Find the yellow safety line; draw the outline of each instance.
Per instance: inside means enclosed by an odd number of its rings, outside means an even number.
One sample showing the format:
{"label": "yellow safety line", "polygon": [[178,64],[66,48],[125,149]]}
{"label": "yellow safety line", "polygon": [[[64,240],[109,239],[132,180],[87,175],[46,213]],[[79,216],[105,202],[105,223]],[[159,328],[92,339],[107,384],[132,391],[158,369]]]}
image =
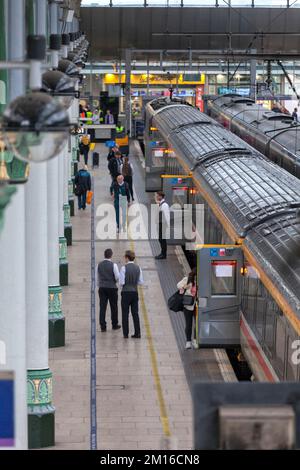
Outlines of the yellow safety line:
{"label": "yellow safety line", "polygon": [[[158,367],[157,359],[152,336],[148,313],[145,302],[143,290],[139,287],[139,294],[144,323],[146,331],[146,335],[148,343],[148,349],[150,354],[152,370],[157,393],[159,405],[160,413],[160,418],[162,425],[164,434],[167,438],[171,436],[170,425],[163,393]],[[129,231],[130,249],[135,252],[135,246]]]}

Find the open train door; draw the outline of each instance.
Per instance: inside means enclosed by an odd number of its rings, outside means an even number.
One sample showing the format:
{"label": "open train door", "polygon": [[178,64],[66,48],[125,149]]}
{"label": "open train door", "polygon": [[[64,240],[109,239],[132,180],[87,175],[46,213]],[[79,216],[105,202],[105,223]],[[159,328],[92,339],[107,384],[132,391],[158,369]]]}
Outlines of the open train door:
{"label": "open train door", "polygon": [[242,277],[241,272],[243,268],[243,254],[241,248],[235,245],[203,245],[198,247],[197,254],[198,296],[197,329],[197,338],[199,347],[232,347],[240,344],[240,336],[239,315],[241,299],[241,289]]}

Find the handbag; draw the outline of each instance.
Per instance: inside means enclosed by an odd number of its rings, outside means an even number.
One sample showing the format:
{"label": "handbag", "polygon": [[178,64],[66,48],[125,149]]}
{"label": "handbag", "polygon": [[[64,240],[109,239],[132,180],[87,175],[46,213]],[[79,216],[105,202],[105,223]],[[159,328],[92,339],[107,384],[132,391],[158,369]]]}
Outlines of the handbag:
{"label": "handbag", "polygon": [[87,204],[91,204],[93,197],[93,193],[92,191],[88,191],[87,193],[86,202]]}
{"label": "handbag", "polygon": [[74,194],[77,196],[79,196],[83,193],[82,189],[80,185],[76,185],[74,190]]}
{"label": "handbag", "polygon": [[195,301],[195,298],[191,295],[183,295],[183,299],[182,301],[184,306],[193,306]]}
{"label": "handbag", "polygon": [[173,311],[176,312],[183,311],[183,299],[184,295],[179,293],[177,290],[168,300],[168,308]]}

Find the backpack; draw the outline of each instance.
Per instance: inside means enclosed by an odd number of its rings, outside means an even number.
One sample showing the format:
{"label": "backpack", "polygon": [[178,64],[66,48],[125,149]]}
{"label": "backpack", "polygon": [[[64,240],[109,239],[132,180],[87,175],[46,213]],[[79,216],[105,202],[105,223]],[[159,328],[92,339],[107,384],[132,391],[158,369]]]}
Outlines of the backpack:
{"label": "backpack", "polygon": [[183,311],[183,294],[180,294],[177,290],[168,300],[168,308],[172,311],[176,312]]}
{"label": "backpack", "polygon": [[[124,165],[126,164],[123,164],[122,173],[124,177],[128,176],[132,176],[132,169],[130,164],[129,162],[127,166]],[[123,171],[126,170],[125,172]]]}

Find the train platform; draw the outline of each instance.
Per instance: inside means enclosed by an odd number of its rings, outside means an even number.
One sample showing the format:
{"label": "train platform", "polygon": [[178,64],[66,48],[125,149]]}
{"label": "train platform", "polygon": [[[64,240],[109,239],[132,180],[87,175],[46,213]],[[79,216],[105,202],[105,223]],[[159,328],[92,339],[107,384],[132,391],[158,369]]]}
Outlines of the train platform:
{"label": "train platform", "polygon": [[[169,312],[165,301],[176,289],[176,284],[189,268],[181,248],[171,246],[167,261],[155,261],[154,255],[158,253],[158,241],[109,240],[104,241],[97,238],[97,224],[100,204],[111,202],[109,191],[110,179],[107,172],[106,147],[98,143],[97,150],[100,154],[100,167],[92,171],[94,179],[94,205],[85,211],[77,212],[73,220],[73,246],[69,249],[70,283],[63,291],[63,310],[66,317],[66,347],[50,351],[50,367],[55,378],[53,403],[56,409],[56,446],[52,449],[127,449],[193,449],[193,410],[190,390],[194,380],[213,381],[234,381],[235,377],[223,350],[185,350],[184,322],[182,314]],[[108,332],[102,333],[99,327],[99,300],[91,282],[93,274],[93,264],[102,260],[104,250],[109,247],[113,249],[115,262],[122,266],[124,253],[128,249],[135,249],[137,260],[143,271],[145,284],[140,289],[140,301],[141,339],[124,339],[121,330],[112,331],[108,320]],[[143,160],[137,142],[131,146],[131,161],[134,167],[134,184],[136,201],[149,205],[154,194],[145,193]],[[95,294],[95,311],[90,305]],[[109,307],[107,314],[109,320],[110,314]],[[121,316],[119,307],[119,321]]]}

